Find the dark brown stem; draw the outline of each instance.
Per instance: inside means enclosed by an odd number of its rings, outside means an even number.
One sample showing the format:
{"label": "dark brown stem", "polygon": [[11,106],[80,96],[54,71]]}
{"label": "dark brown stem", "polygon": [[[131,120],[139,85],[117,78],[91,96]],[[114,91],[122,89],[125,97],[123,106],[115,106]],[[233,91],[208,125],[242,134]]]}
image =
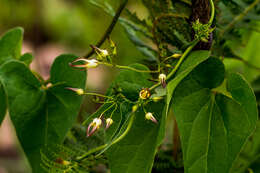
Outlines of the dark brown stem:
{"label": "dark brown stem", "polygon": [[178,155],[180,147],[180,139],[179,132],[176,119],[174,115],[174,120],[173,135],[173,157],[176,162],[178,161]]}
{"label": "dark brown stem", "polygon": [[[123,10],[127,4],[128,0],[124,0],[123,2],[118,8],[114,17],[113,18],[112,22],[111,23],[104,34],[101,38],[96,45],[96,47],[101,47],[102,45],[109,36],[113,30]],[[90,56],[94,54],[95,51],[93,49],[83,57],[87,58],[91,57]]]}
{"label": "dark brown stem", "polygon": [[[206,24],[210,21],[211,13],[211,8],[210,1],[208,0],[192,0],[192,14],[190,18],[190,21],[191,23],[194,22],[199,19],[200,22],[204,24]],[[200,41],[196,46],[194,49],[199,50],[210,50],[211,46],[212,46],[213,34],[211,33],[208,39],[208,42],[205,43],[205,42]],[[192,36],[193,38],[195,34],[195,33],[193,31]]]}

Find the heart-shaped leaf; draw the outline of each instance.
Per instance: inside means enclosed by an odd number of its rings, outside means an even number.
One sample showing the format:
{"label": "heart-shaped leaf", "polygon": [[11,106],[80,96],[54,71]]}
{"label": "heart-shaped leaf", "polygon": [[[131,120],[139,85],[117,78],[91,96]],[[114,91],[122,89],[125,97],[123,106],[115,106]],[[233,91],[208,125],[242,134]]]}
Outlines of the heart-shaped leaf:
{"label": "heart-shaped leaf", "polygon": [[224,66],[220,60],[214,58],[210,58],[199,66],[177,86],[173,98],[173,111],[177,121],[180,132],[183,154],[185,172],[190,173],[195,173],[199,172],[204,173],[210,173],[229,172],[235,159],[236,159],[243,146],[255,128],[258,114],[257,111],[256,99],[252,90],[246,81],[239,74],[232,74],[227,77],[226,82],[226,91],[216,90],[212,89],[220,85],[224,79],[225,69],[224,71]]}
{"label": "heart-shaped leaf", "polygon": [[[0,65],[4,63],[6,61],[12,59],[18,59],[20,56],[21,48],[23,37],[23,29],[19,27],[11,30],[10,30],[3,35],[0,40]],[[0,126],[1,124],[1,123],[4,118],[6,111],[7,107],[5,90],[4,90],[3,86],[0,81]]]}
{"label": "heart-shaped leaf", "polygon": [[0,40],[0,65],[4,63],[6,61],[12,59],[19,59],[20,57],[22,44],[23,36],[23,29],[19,27],[10,30],[4,34]]}
{"label": "heart-shaped leaf", "polygon": [[62,142],[67,132],[71,127],[75,121],[82,99],[74,93],[66,89],[66,87],[84,88],[85,84],[86,76],[85,72],[71,68],[68,64],[77,58],[72,55],[62,55],[57,58],[54,63],[51,70],[50,87],[43,86],[24,63],[14,60],[9,61],[0,67],[0,77],[5,87],[8,97],[9,110],[11,119],[14,125],[20,142],[25,153],[26,154],[34,172],[41,172],[42,168],[40,167],[41,157],[40,150],[52,143],[57,144]]}

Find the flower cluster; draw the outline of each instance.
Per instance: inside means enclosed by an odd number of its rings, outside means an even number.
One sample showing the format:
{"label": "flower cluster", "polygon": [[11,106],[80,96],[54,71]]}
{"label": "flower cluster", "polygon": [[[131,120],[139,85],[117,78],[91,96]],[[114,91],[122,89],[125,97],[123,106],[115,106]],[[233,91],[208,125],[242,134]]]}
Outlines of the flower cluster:
{"label": "flower cluster", "polygon": [[[100,117],[98,118],[94,118],[92,122],[89,125],[87,129],[87,133],[86,131],[87,137],[89,137],[94,134],[97,130],[99,130],[103,123],[101,118]],[[106,126],[105,129],[107,130],[113,123],[113,122],[112,118],[107,118],[105,122],[106,122]]]}
{"label": "flower cluster", "polygon": [[194,30],[195,34],[195,39],[196,39],[200,40],[204,42],[208,42],[209,37],[212,32],[213,32],[214,28],[211,28],[210,24],[204,24],[200,23],[199,19],[197,20],[195,20],[197,21],[193,23],[192,26]]}
{"label": "flower cluster", "polygon": [[[114,65],[112,62],[112,58],[117,54],[116,47],[112,40],[108,40],[110,41],[110,48],[112,49],[111,54],[107,50],[98,48],[98,47],[92,45],[91,47],[95,52],[97,56],[96,59],[93,59],[79,58],[75,60],[69,64],[72,68],[73,67],[81,69],[86,69],[95,68],[99,65],[101,64],[109,66],[115,66],[119,68],[129,69],[134,71],[141,72],[152,72],[150,71],[142,71],[124,66]],[[107,99],[105,102],[108,103],[114,103],[109,107],[102,113],[101,113],[100,117],[94,118],[89,124],[87,128],[86,133],[87,137],[90,137],[92,135],[101,128],[104,123],[104,129],[107,130],[113,123],[112,115],[117,109],[117,104],[113,98],[111,97],[95,93],[86,93],[83,89],[77,88],[73,88],[69,87],[65,89],[68,89],[74,92],[78,95],[93,95],[99,97],[103,97]],[[139,99],[136,103],[132,108],[132,112],[134,113],[140,108],[138,107],[143,107],[145,114],[144,118],[154,123],[158,123],[158,122],[151,112],[147,112],[145,109],[145,105],[149,102],[152,101],[156,102],[164,98],[160,96],[158,97],[154,97],[150,98],[151,96],[151,92],[149,88],[143,88],[139,93]],[[166,86],[166,81],[167,77],[165,74],[161,73],[158,77],[157,81],[159,81],[158,84],[160,84],[164,89]],[[110,118],[109,118],[102,120],[103,118],[104,113],[114,107],[115,105],[115,108],[112,112]],[[182,55],[180,54],[174,54],[174,58],[178,58]]]}

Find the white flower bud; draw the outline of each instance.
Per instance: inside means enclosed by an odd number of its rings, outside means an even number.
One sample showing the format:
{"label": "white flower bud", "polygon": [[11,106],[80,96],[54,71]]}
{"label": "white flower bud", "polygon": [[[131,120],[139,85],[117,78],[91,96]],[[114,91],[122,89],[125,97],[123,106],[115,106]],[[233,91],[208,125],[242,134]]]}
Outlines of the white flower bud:
{"label": "white flower bud", "polygon": [[153,115],[153,114],[149,112],[145,114],[145,118],[148,120],[150,120],[155,123],[157,123],[157,121]]}
{"label": "white flower bud", "polygon": [[166,86],[166,75],[162,73],[162,74],[159,75],[159,80],[162,85],[163,88],[167,87]]}
{"label": "white flower bud", "polygon": [[106,121],[106,129],[107,129],[113,124],[113,120],[111,118],[107,118]]}

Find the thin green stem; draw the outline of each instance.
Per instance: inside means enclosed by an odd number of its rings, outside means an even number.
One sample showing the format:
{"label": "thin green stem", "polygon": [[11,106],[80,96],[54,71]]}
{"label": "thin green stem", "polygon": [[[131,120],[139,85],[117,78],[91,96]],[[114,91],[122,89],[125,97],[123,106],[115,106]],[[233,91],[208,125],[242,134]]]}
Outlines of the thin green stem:
{"label": "thin green stem", "polygon": [[170,73],[167,77],[166,80],[170,79],[176,72],[179,68],[183,61],[190,52],[195,46],[199,41],[195,40],[193,44],[187,48],[179,60],[175,67]]}
{"label": "thin green stem", "polygon": [[100,114],[100,119],[104,114],[104,113],[111,109],[115,104],[116,106],[116,103],[113,104],[106,109]]}
{"label": "thin green stem", "polygon": [[[120,6],[118,8],[116,12],[114,17],[113,18],[111,23],[107,29],[104,34],[101,38],[96,45],[96,47],[101,47],[102,45],[109,36],[113,30],[122,12],[126,6],[128,2],[128,0],[124,0]],[[88,58],[91,56],[95,53],[94,49],[93,49],[83,57]]]}
{"label": "thin green stem", "polygon": [[241,20],[247,15],[249,11],[253,9],[260,1],[260,0],[255,0],[252,4],[248,6],[245,10],[233,19],[225,28],[221,31],[220,36],[223,36],[225,32],[226,32],[232,28],[235,24]]}
{"label": "thin green stem", "polygon": [[101,97],[111,99],[113,99],[113,97],[106,96],[101,94],[95,93],[84,93],[84,95],[89,95]]}
{"label": "thin green stem", "polygon": [[[135,117],[133,113],[132,116],[131,115],[130,120],[126,129],[121,136],[120,136],[111,143],[111,145],[113,145],[117,143],[123,139],[128,133],[130,130],[132,126],[134,121],[134,117]],[[97,152],[102,150],[108,146],[110,144],[106,144],[102,145],[93,149],[88,151],[88,152],[81,156],[77,158],[78,163],[79,162],[83,160],[89,156],[90,155]]]}
{"label": "thin green stem", "polygon": [[115,67],[120,69],[124,69],[131,70],[136,72],[145,73],[159,73],[159,70],[155,71],[145,70],[139,70],[135,68],[127,66],[118,65],[114,64],[116,65],[104,62],[100,62],[98,63],[109,67]]}
{"label": "thin green stem", "polygon": [[118,106],[117,103],[116,105],[110,116],[111,119],[113,115],[116,110],[117,110]]}
{"label": "thin green stem", "polygon": [[210,27],[212,24],[214,19],[215,13],[215,8],[213,0],[210,0],[211,10],[211,16],[209,21]]}
{"label": "thin green stem", "polygon": [[[167,76],[166,81],[167,81],[176,73],[183,61],[186,57],[192,50],[199,41],[197,40],[195,40],[192,45],[187,48],[183,54],[174,68]],[[159,82],[157,83],[148,89],[150,90],[150,91],[156,88],[162,84]]]}
{"label": "thin green stem", "polygon": [[[106,112],[112,108],[116,103],[114,103],[111,105],[101,113],[99,118],[101,118],[105,112]],[[83,126],[87,124],[85,123],[87,123],[89,119],[86,119],[82,124]]]}

